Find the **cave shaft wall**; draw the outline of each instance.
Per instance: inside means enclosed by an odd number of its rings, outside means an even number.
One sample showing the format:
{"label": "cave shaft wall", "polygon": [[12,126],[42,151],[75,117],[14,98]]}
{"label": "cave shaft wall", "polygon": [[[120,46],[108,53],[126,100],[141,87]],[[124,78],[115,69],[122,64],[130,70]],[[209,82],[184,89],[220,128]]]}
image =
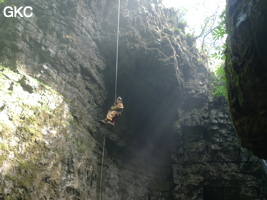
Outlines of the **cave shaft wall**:
{"label": "cave shaft wall", "polygon": [[261,158],[267,158],[266,151],[266,88],[266,58],[265,56],[267,51],[266,44],[266,36],[267,30],[265,25],[267,21],[266,11],[267,9],[267,5],[265,1],[227,1],[226,19],[228,36],[227,43],[227,53],[226,66],[225,70],[227,79],[228,95],[230,109],[237,135],[241,138],[242,146],[251,150],[256,155]]}

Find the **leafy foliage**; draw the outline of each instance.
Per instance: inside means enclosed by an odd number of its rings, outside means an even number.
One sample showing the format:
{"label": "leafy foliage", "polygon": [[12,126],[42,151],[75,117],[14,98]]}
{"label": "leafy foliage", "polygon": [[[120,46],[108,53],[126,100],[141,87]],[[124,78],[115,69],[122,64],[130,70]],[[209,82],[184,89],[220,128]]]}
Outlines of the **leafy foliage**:
{"label": "leafy foliage", "polygon": [[[214,44],[216,41],[216,43],[220,40],[224,39],[226,35],[226,30],[225,13],[225,9],[220,16],[220,22],[218,26],[214,29],[212,35]],[[225,53],[226,46],[225,41],[222,45],[218,46],[215,47],[216,52],[212,54],[212,57],[218,59],[225,60]]]}
{"label": "leafy foliage", "polygon": [[[213,96],[216,97],[223,97],[227,98],[227,93],[226,78],[225,71],[223,65],[219,66],[215,72],[215,75],[213,83],[214,89]],[[225,19],[226,15],[225,9],[220,16],[220,22],[218,26],[214,30],[212,34],[214,43],[224,39],[226,35],[226,23]],[[215,47],[216,52],[212,54],[212,57],[218,59],[225,60],[226,58],[225,54],[226,46],[225,42],[221,45],[219,45]]]}
{"label": "leafy foliage", "polygon": [[179,31],[184,33],[185,31],[185,27],[187,27],[187,23],[185,19],[184,18],[186,14],[187,10],[188,9],[178,8],[180,9],[174,8],[172,9],[175,11],[177,23],[177,27],[175,28],[177,28],[182,31]]}
{"label": "leafy foliage", "polygon": [[215,76],[213,78],[213,85],[214,89],[213,96],[216,97],[227,97],[227,91],[226,82],[226,78],[224,68],[225,67],[221,66],[220,67],[219,66],[215,72]]}

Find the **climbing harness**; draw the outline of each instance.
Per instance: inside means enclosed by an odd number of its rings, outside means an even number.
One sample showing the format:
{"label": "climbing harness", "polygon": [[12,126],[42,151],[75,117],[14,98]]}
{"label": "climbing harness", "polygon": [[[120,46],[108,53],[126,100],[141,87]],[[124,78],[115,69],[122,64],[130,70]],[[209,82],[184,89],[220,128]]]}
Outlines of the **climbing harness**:
{"label": "climbing harness", "polygon": [[120,0],[119,0],[118,5],[118,15],[117,30],[117,41],[116,56],[116,64],[115,79],[115,100],[116,102],[117,94],[117,80],[118,64],[118,57],[119,41],[119,33],[120,17]]}
{"label": "climbing harness", "polygon": [[[117,93],[117,77],[118,69],[118,57],[119,41],[119,32],[120,16],[120,0],[118,0],[118,14],[117,31],[117,39],[116,56],[116,62],[115,79],[115,101],[116,103]],[[103,174],[103,170],[105,151],[105,143],[106,137],[108,133],[108,131],[107,130],[106,135],[104,135],[103,143],[102,156],[101,170],[100,175],[100,185],[99,200],[102,200],[102,190]]]}

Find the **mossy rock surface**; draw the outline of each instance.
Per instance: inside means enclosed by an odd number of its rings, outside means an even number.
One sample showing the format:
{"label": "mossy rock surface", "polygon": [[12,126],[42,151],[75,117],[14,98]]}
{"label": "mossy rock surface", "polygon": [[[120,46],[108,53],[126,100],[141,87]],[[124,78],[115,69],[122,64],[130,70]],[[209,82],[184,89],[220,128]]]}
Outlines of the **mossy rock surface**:
{"label": "mossy rock surface", "polygon": [[[0,187],[6,188],[5,193],[7,199],[33,199],[37,197],[42,198],[45,192],[51,197],[56,196],[60,189],[59,186],[62,182],[64,170],[62,167],[62,162],[67,159],[68,155],[72,157],[76,154],[85,155],[90,161],[92,143],[89,143],[88,139],[81,139],[79,135],[72,135],[77,132],[78,124],[74,120],[68,108],[70,102],[57,92],[51,88],[22,72],[14,72],[5,67],[0,66],[0,137],[0,167],[3,181],[0,181]],[[38,187],[41,192],[35,192]],[[24,191],[18,193],[17,191]]]}

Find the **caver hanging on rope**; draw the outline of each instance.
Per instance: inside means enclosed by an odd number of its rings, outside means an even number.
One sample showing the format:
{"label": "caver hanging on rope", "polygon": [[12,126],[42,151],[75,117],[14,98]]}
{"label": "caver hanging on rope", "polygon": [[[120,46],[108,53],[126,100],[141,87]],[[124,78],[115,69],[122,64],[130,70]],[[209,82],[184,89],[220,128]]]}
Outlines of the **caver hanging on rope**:
{"label": "caver hanging on rope", "polygon": [[117,41],[116,58],[116,62],[115,79],[115,100],[114,104],[108,112],[106,117],[104,120],[100,120],[100,122],[107,124],[113,125],[114,127],[114,117],[119,116],[124,108],[122,101],[122,98],[120,97],[117,98],[117,84],[118,60],[119,38],[119,33],[120,15],[120,0],[119,0],[118,9],[118,16],[117,33]]}
{"label": "caver hanging on rope", "polygon": [[[110,124],[114,126],[114,122],[113,118],[119,115],[120,115],[124,108],[122,101],[122,98],[120,97],[117,98],[117,80],[118,62],[118,52],[119,34],[119,29],[120,11],[120,0],[118,0],[118,16],[117,35],[117,42],[116,61],[116,72],[115,81],[115,100],[114,104],[108,112],[106,119],[102,120],[100,120],[101,122],[106,124]],[[105,136],[104,134],[103,144],[102,157],[101,170],[100,179],[99,196],[99,200],[102,200],[102,191],[103,173],[104,158],[105,146],[105,139],[108,133],[108,130]]]}
{"label": "caver hanging on rope", "polygon": [[122,110],[123,112],[124,106],[122,100],[121,96],[120,98],[119,96],[114,103],[114,104],[108,112],[105,119],[104,120],[100,120],[102,123],[109,124],[114,126],[115,125],[114,122],[114,118],[117,116],[121,115]]}
{"label": "caver hanging on rope", "polygon": [[[120,0],[118,0],[118,16],[117,35],[117,42],[116,61],[116,65],[115,88],[115,101],[114,106],[111,107],[111,110],[109,110],[107,115],[106,119],[100,121],[106,124],[110,122],[113,126],[114,124],[113,117],[120,115],[124,108],[122,101],[122,98],[120,97],[117,98],[117,80],[118,62],[118,52],[119,34],[119,28],[120,10]],[[102,200],[102,191],[103,173],[104,158],[105,146],[105,138],[108,133],[108,131],[104,137],[103,144],[102,156],[101,171],[100,179],[99,196],[99,200]]]}

